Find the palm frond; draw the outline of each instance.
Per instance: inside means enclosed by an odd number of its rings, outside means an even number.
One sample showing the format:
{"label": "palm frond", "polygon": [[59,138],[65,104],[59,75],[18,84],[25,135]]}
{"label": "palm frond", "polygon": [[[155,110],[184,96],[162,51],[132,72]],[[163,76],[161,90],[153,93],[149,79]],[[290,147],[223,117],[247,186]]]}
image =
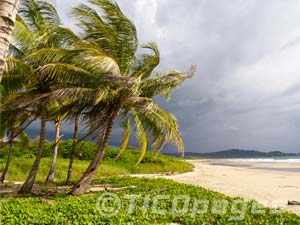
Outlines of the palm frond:
{"label": "palm frond", "polygon": [[147,151],[148,145],[147,135],[142,122],[137,114],[133,114],[133,117],[135,128],[136,137],[140,147],[140,155],[136,164],[137,165],[141,163],[144,158]]}
{"label": "palm frond", "polygon": [[119,76],[119,69],[117,64],[112,58],[107,56],[97,49],[93,48],[81,48],[69,50],[62,49],[56,48],[42,48],[26,56],[25,60],[29,62],[32,65],[36,67],[50,63],[54,63],[57,62],[71,64],[77,67],[90,72],[98,76],[108,75]]}
{"label": "palm frond", "polygon": [[14,51],[14,53],[18,53],[17,56],[24,55],[25,52],[31,47],[35,44],[34,37],[32,32],[24,20],[18,15],[17,15],[14,28],[13,34],[13,38],[11,44],[11,50],[10,52]]}
{"label": "palm frond", "polygon": [[143,45],[142,44],[142,48],[148,49],[152,51],[153,51],[154,54],[153,55],[149,54],[144,54],[139,57],[141,58],[136,59],[131,72],[131,76],[133,76],[137,78],[143,79],[147,78],[151,75],[153,71],[158,65],[160,61],[160,55],[158,47],[156,43],[154,42],[150,42]]}
{"label": "palm frond", "polygon": [[166,138],[163,135],[159,135],[156,139],[154,143],[152,144],[154,156],[154,159],[156,159],[160,152],[163,148],[166,142],[167,142]]}
{"label": "palm frond", "polygon": [[173,70],[175,71],[169,71],[161,75],[157,75],[156,77],[152,77],[141,81],[141,96],[151,98],[158,95],[164,95],[169,96],[172,89],[173,89],[180,86],[183,81],[194,76],[196,70],[195,66],[191,66],[189,72],[187,73],[182,73],[184,72]]}
{"label": "palm frond", "polygon": [[70,113],[74,114],[75,113],[71,112],[70,111],[71,108],[68,109],[68,111],[63,111],[64,106],[65,108],[64,101],[61,99],[56,99],[52,96],[51,95],[49,99],[48,110],[48,118],[53,121],[61,123],[64,120],[70,116]]}
{"label": "palm frond", "polygon": [[120,147],[118,153],[116,157],[116,160],[122,155],[126,148],[128,144],[130,136],[131,130],[129,119],[127,117],[125,124],[126,128],[125,126],[124,136]]}
{"label": "palm frond", "polygon": [[26,22],[33,30],[41,30],[46,29],[47,25],[51,24],[55,25],[59,25],[61,22],[57,12],[54,6],[51,4],[45,1],[31,0],[22,0],[20,5],[20,9],[19,12],[21,16]]}
{"label": "palm frond", "polygon": [[141,104],[135,107],[134,108],[143,124],[146,130],[150,132],[153,141],[158,148],[159,146],[158,144],[163,135],[165,141],[174,145],[180,152],[184,152],[184,146],[181,134],[178,128],[177,122],[175,117],[171,114],[165,111],[160,108],[154,103],[150,104],[143,105]]}
{"label": "palm frond", "polygon": [[11,57],[17,58],[19,59],[23,57],[24,56],[24,52],[19,48],[11,43],[9,47],[9,51],[8,55]]}
{"label": "palm frond", "polygon": [[103,141],[102,140],[98,138],[103,136],[100,135],[106,130],[107,122],[110,116],[117,110],[117,106],[113,104],[110,104],[102,102],[90,108],[90,110],[87,110],[87,112],[83,114],[82,119],[83,123],[85,126],[84,128],[89,130],[87,134],[83,137],[80,139],[82,140],[88,137],[97,138],[99,142]]}
{"label": "palm frond", "polygon": [[21,146],[23,148],[25,148],[29,145],[30,141],[30,140],[26,132],[24,131],[22,131],[19,136],[20,147]]}
{"label": "palm frond", "polygon": [[[96,90],[93,88],[71,87],[68,86],[66,87],[59,88],[49,93],[49,94],[52,98],[57,100],[59,102],[64,105],[66,111],[77,107],[83,110],[84,109],[86,104],[95,105],[100,95],[102,96],[101,101],[105,99],[107,96],[107,90],[103,89],[100,89]],[[74,111],[78,111],[80,110],[76,110]]]}
{"label": "palm frond", "polygon": [[19,59],[11,57],[7,57],[6,60],[5,68],[2,80],[3,89],[3,93],[4,95],[16,93],[24,88],[25,86],[24,80],[32,74],[32,68]]}
{"label": "palm frond", "polygon": [[19,74],[19,75],[24,77],[25,78],[26,76],[30,76],[30,75],[32,72],[32,68],[25,63],[21,60],[13,57],[7,57],[6,60],[5,69],[4,73],[8,76],[11,74]]}
{"label": "palm frond", "polygon": [[95,76],[87,71],[84,70],[78,67],[74,66],[70,64],[62,63],[50,63],[41,67],[34,73],[29,82],[34,85],[37,82],[41,82],[48,85],[53,84],[67,84],[77,86],[92,87],[92,86],[96,87],[94,81],[95,83]]}
{"label": "palm frond", "polygon": [[76,46],[82,43],[81,39],[69,28],[64,27],[55,25],[48,25],[47,28],[48,41],[47,46],[54,47],[58,47],[64,49],[72,49]]}
{"label": "palm frond", "polygon": [[15,110],[25,108],[31,106],[37,105],[41,102],[46,98],[50,96],[50,93],[38,93],[33,91],[29,91],[24,93],[19,94],[11,95],[6,96],[4,103],[1,105],[0,106],[0,111],[11,110]]}
{"label": "palm frond", "polygon": [[91,40],[96,42],[102,50],[113,57],[119,66],[121,74],[125,75],[129,74],[131,66],[133,62],[138,45],[136,28],[132,22],[124,15],[115,1],[111,0],[90,0],[88,1],[102,10],[102,15],[98,14],[96,10],[86,5],[81,5],[74,10],[74,13],[80,22],[80,25],[85,33],[87,40]]}

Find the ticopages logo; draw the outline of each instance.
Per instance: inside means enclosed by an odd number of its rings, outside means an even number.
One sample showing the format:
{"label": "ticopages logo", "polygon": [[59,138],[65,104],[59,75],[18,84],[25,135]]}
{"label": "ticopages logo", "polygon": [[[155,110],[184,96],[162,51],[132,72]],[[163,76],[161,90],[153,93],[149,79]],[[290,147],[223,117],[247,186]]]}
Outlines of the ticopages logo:
{"label": "ticopages logo", "polygon": [[[249,202],[237,199],[230,202],[225,199],[217,199],[211,200],[191,198],[189,195],[178,195],[174,196],[166,195],[156,195],[152,196],[148,195],[126,195],[120,196],[114,193],[104,192],[97,200],[96,207],[100,215],[104,217],[110,217],[115,216],[119,213],[121,209],[130,215],[134,213],[138,209],[140,213],[145,214],[147,213],[163,215],[170,214],[186,214],[193,218],[197,217],[199,215],[208,213],[213,214],[223,215],[227,213],[230,213],[229,221],[240,221],[245,219],[247,208],[251,207],[250,214],[266,214],[267,210],[261,205],[256,202]],[[272,210],[267,213],[273,214],[280,212],[277,208]],[[168,202],[168,208],[161,206]],[[270,203],[266,203],[268,206]]]}
{"label": "ticopages logo", "polygon": [[97,199],[96,206],[96,207],[98,211],[101,215],[106,217],[110,217],[114,216],[118,214],[121,208],[122,204],[121,200],[118,195],[117,195],[113,193],[104,193]]}

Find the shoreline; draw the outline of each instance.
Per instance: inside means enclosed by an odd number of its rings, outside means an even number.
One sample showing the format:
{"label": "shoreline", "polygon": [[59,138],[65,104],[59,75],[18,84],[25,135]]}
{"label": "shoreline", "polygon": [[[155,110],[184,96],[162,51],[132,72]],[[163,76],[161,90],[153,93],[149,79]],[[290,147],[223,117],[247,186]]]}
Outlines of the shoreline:
{"label": "shoreline", "polygon": [[203,159],[199,160],[186,160],[195,166],[194,171],[183,174],[171,175],[172,176],[146,175],[137,175],[141,176],[171,179],[177,182],[199,186],[233,197],[240,197],[249,200],[254,200],[266,206],[278,208],[300,215],[300,206],[289,206],[287,201],[300,201],[300,184],[299,173],[279,170],[273,170],[277,167],[282,168],[300,168],[300,163],[285,163],[277,162],[274,166],[274,163],[240,162],[225,162],[221,160],[209,159]]}

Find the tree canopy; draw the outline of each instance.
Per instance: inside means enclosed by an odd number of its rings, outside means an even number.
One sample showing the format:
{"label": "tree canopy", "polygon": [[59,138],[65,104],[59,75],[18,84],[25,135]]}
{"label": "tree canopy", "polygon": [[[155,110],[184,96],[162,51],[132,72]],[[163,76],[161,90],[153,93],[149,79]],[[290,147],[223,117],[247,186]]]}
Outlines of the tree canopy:
{"label": "tree canopy", "polygon": [[153,150],[159,153],[165,143],[173,143],[179,151],[184,152],[184,145],[177,121],[173,115],[159,107],[154,98],[158,96],[165,96],[169,99],[173,89],[179,87],[181,83],[195,74],[195,69],[193,65],[188,72],[173,70],[161,73],[155,71],[160,61],[160,55],[158,45],[153,42],[140,45],[145,53],[137,54],[139,46],[135,24],[125,16],[115,1],[111,0],[88,0],[89,4],[82,4],[73,9],[73,14],[81,30],[81,35],[76,34],[68,28],[63,27],[57,12],[53,6],[47,2],[32,0],[24,0],[22,4],[17,19],[9,56],[6,61],[5,71],[2,83],[4,87],[3,92],[6,96],[1,106],[1,113],[12,111],[23,112],[31,112],[28,120],[33,117],[40,118],[41,128],[39,151],[31,172],[21,190],[23,192],[30,192],[35,179],[43,149],[46,131],[45,126],[47,121],[52,121],[58,118],[73,120],[75,115],[79,115],[80,121],[89,131],[85,138],[96,136],[99,147],[94,159],[80,180],[73,186],[71,194],[82,194],[93,178],[102,160],[109,141],[113,125],[117,118],[121,118],[124,129],[124,135],[118,157],[122,154],[128,143],[133,126],[137,140],[140,146],[141,153],[137,164],[141,163],[151,143]]}

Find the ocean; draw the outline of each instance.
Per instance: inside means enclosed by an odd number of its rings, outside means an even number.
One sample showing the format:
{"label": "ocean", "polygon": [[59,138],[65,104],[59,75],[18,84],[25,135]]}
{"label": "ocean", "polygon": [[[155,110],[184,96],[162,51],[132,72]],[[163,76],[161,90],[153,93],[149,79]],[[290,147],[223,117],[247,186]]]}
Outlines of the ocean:
{"label": "ocean", "polygon": [[209,159],[210,163],[216,165],[221,165],[237,167],[241,167],[251,169],[261,170],[278,171],[296,173],[300,173],[300,156],[295,156],[297,157],[284,157],[262,158],[239,158],[217,159]]}
{"label": "ocean", "polygon": [[225,159],[229,161],[244,162],[258,162],[275,163],[281,163],[285,162],[290,163],[300,163],[300,156],[296,156],[294,157],[282,157],[264,158],[241,158],[227,159]]}

